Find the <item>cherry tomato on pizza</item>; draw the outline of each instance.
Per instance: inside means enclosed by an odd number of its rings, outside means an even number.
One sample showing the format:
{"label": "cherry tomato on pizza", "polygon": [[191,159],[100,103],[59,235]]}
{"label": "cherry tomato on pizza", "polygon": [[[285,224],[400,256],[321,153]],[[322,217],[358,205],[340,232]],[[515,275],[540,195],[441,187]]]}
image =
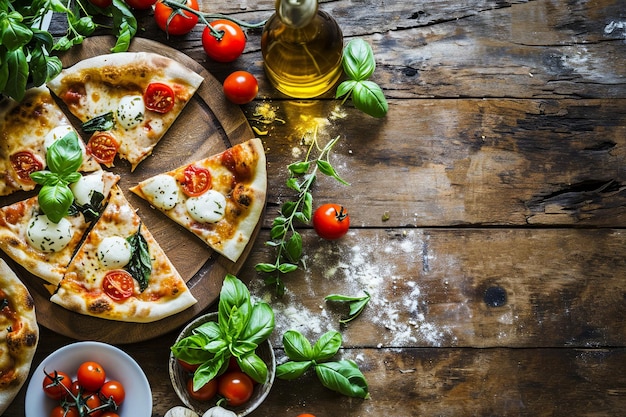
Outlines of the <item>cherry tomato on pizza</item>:
{"label": "cherry tomato on pizza", "polygon": [[148,9],[157,2],[155,1],[157,0],[125,0],[125,3],[130,7],[134,9],[143,10]]}
{"label": "cherry tomato on pizza", "polygon": [[[156,22],[160,29],[161,29],[170,35],[183,35],[188,33],[195,27],[198,22],[198,16],[188,11],[180,9],[175,12],[161,1],[156,2],[154,12],[154,17]],[[187,7],[197,11],[199,10],[199,8],[197,0],[188,0],[183,4]]]}
{"label": "cherry tomato on pizza", "polygon": [[97,132],[89,139],[87,146],[87,152],[94,157],[97,162],[104,164],[111,164],[114,160],[119,148],[119,144],[115,137],[110,132]]}
{"label": "cherry tomato on pizza", "polygon": [[162,83],[154,82],[156,83],[150,83],[146,89],[143,96],[146,108],[152,111],[163,114],[168,112],[175,106],[175,92],[169,85]]}
{"label": "cherry tomato on pizza", "polygon": [[212,379],[198,390],[197,391],[193,390],[193,378],[189,378],[186,385],[186,388],[191,398],[192,398],[198,401],[208,401],[216,395],[218,387],[218,383],[216,379]]}
{"label": "cherry tomato on pizza", "polygon": [[86,361],[80,365],[77,371],[77,378],[79,385],[83,387],[83,389],[89,392],[96,392],[102,387],[106,379],[106,374],[104,368],[98,363],[94,361]]}
{"label": "cherry tomato on pizza", "polygon": [[104,276],[102,287],[105,294],[115,301],[122,301],[132,296],[134,291],[134,278],[125,270],[118,269],[116,270],[110,271]]}
{"label": "cherry tomato on pizza", "polygon": [[225,398],[229,406],[238,406],[243,404],[251,398],[253,392],[254,384],[251,378],[243,372],[234,371],[232,372],[226,372],[219,377],[218,386],[218,393]]}
{"label": "cherry tomato on pizza", "polygon": [[89,2],[93,5],[97,7],[104,8],[108,7],[112,5],[112,0],[89,0]]}
{"label": "cherry tomato on pizza", "polygon": [[211,187],[212,180],[210,172],[206,169],[192,164],[185,168],[182,179],[180,180],[183,191],[187,196],[194,197],[201,195]]}
{"label": "cherry tomato on pizza", "polygon": [[312,219],[314,228],[318,235],[323,238],[329,240],[333,240],[338,239],[346,234],[349,228],[350,222],[350,218],[346,209],[342,206],[335,204],[324,204],[317,208],[313,215]]}
{"label": "cherry tomato on pizza", "polygon": [[46,374],[42,382],[42,385],[45,395],[55,400],[59,400],[66,397],[68,394],[68,390],[71,390],[72,384],[72,380],[68,374],[62,371],[54,371],[54,372]]}
{"label": "cherry tomato on pizza", "polygon": [[32,183],[32,179],[30,178],[30,174],[43,169],[43,164],[31,151],[21,151],[11,155],[10,158],[11,165],[17,176],[19,181],[27,183]]}
{"label": "cherry tomato on pizza", "polygon": [[254,75],[246,71],[235,71],[226,78],[223,85],[224,94],[228,100],[236,104],[245,104],[250,102],[257,96],[258,90],[258,83]]}
{"label": "cherry tomato on pizza", "polygon": [[[233,22],[221,18],[210,23],[214,30],[213,32],[209,26],[205,27],[202,36],[202,42],[203,48],[208,56],[212,59],[218,62],[232,62],[241,55],[245,47],[246,41],[246,36],[240,26]],[[216,33],[217,31],[221,36]]]}
{"label": "cherry tomato on pizza", "polygon": [[123,386],[119,381],[113,380],[109,380],[104,383],[100,389],[100,396],[105,400],[113,400],[118,406],[124,402],[125,396],[125,390]]}

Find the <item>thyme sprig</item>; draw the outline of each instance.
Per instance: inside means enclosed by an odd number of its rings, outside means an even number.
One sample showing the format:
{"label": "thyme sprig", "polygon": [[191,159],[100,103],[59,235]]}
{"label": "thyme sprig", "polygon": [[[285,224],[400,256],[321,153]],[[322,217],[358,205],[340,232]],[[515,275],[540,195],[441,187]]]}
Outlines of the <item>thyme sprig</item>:
{"label": "thyme sprig", "polygon": [[[270,233],[271,240],[265,244],[276,248],[276,258],[274,263],[259,263],[254,266],[257,271],[269,275],[265,279],[266,285],[273,285],[278,296],[285,295],[285,286],[282,276],[298,269],[299,263],[306,267],[302,256],[303,250],[302,235],[295,229],[295,224],[300,223],[307,224],[311,221],[313,202],[312,188],[319,172],[332,178],[345,185],[350,185],[340,177],[330,162],[330,153],[339,140],[339,136],[329,141],[324,147],[320,148],[317,139],[317,135],[314,135],[304,160],[293,163],[288,166],[290,176],[286,182],[287,187],[297,192],[297,199],[282,204],[279,214],[273,221]],[[320,150],[317,158],[312,159],[312,153],[314,149]]]}

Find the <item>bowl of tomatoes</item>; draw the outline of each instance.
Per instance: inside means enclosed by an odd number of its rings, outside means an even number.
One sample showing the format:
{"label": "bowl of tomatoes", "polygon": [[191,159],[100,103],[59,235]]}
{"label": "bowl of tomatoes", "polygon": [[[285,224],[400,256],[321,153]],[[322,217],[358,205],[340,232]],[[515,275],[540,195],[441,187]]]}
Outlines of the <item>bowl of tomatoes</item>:
{"label": "bowl of tomatoes", "polygon": [[[256,357],[263,361],[267,369],[267,374],[264,381],[258,382],[244,372],[233,355],[226,358],[217,375],[199,389],[194,391],[193,382],[194,373],[204,364],[192,365],[181,360],[172,352],[169,359],[169,371],[172,384],[177,395],[186,406],[201,415],[209,409],[217,405],[232,411],[239,417],[246,416],[256,409],[265,399],[269,393],[275,377],[275,358],[272,346],[269,340],[265,340],[256,347],[254,352]],[[198,328],[209,322],[218,322],[218,313],[209,313],[195,319],[186,326],[177,337],[174,346],[179,345],[182,340],[187,340],[195,334]]]}
{"label": "bowl of tomatoes", "polygon": [[[73,343],[57,350],[44,359],[32,374],[26,393],[25,408],[25,417],[73,417],[87,414],[102,417],[150,417],[152,413],[152,394],[146,375],[132,357],[116,347],[102,342],[86,341]],[[82,413],[77,408],[82,408]]]}

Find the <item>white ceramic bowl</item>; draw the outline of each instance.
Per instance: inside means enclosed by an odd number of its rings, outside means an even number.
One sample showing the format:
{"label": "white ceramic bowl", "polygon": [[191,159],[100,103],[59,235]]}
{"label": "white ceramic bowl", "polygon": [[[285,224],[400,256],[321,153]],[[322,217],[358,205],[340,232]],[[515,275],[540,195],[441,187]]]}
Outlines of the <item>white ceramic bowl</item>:
{"label": "white ceramic bowl", "polygon": [[49,355],[37,368],[32,375],[26,392],[25,407],[25,417],[37,417],[48,416],[57,402],[47,397],[43,392],[42,383],[44,376],[44,367],[47,373],[55,370],[67,372],[70,376],[75,377],[77,369],[82,362],[89,361],[96,361],[104,368],[108,380],[117,380],[125,387],[125,401],[119,406],[118,414],[122,417],[151,417],[152,411],[152,393],[147,379],[144,373],[137,363],[127,354],[114,346],[99,342],[86,341],[88,342],[77,342],[63,347]]}
{"label": "white ceramic bowl", "polygon": [[[240,406],[234,407],[226,405],[221,406],[235,412],[238,417],[242,417],[246,416],[253,411],[264,401],[268,394],[274,381],[276,366],[274,353],[270,342],[267,340],[258,346],[256,353],[266,364],[268,368],[268,379],[266,383],[262,384],[256,384],[251,398],[245,403]],[[169,364],[169,368],[170,378],[175,391],[183,403],[200,415],[210,408],[216,405],[219,395],[207,402],[202,402],[191,398],[188,393],[186,387],[187,380],[191,375],[181,367],[172,353],[170,353]],[[187,325],[180,333],[175,342],[176,343],[185,337],[191,335],[193,329],[208,321],[217,321],[217,313],[208,313],[208,314],[200,316]]]}

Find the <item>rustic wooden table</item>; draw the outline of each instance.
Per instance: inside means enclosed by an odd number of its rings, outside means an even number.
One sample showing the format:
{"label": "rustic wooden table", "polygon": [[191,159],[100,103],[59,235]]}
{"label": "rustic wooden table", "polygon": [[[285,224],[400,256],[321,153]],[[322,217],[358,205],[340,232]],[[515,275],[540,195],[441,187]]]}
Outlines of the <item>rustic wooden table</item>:
{"label": "rustic wooden table", "polygon": [[[205,56],[200,41],[201,25],[185,38],[168,38],[156,28],[150,13],[139,14],[140,36],[174,46],[199,62],[221,81],[236,68],[253,72],[261,83],[257,101],[242,107],[248,118],[262,104],[271,105],[286,123],[272,123],[263,139],[267,150],[269,193],[263,228],[240,275],[255,295],[271,301],[278,325],[271,339],[282,358],[282,333],[295,328],[313,340],[329,329],[340,330],[344,341],[340,357],[356,360],[370,384],[371,399],[358,401],[324,389],[311,374],[295,383],[277,380],[269,396],[252,416],[294,416],[307,412],[319,417],[340,416],[626,416],[626,233],[626,20],[624,0],[452,1],[336,0],[320,6],[336,17],[347,39],[362,37],[374,47],[377,65],[373,79],[382,86],[390,104],[387,118],[374,119],[344,105],[345,118],[330,117],[339,103],[330,96],[302,103],[279,95],[268,83],[263,73],[259,30],[251,30],[244,55],[232,64],[216,64]],[[285,185],[288,164],[304,157],[301,143],[317,122],[320,140],[342,136],[330,159],[349,187],[321,177],[314,190],[314,203],[337,202],[348,207],[353,221],[350,233],[337,242],[321,241],[309,227],[302,230],[307,268],[286,276],[287,295],[277,299],[254,269],[256,263],[273,261],[274,251],[264,245],[277,208],[293,194]],[[168,378],[167,357],[177,330],[149,341],[121,346],[144,368],[153,391],[153,417],[180,403]],[[251,22],[270,17],[274,1],[200,1],[204,11],[223,12]],[[330,292],[357,296],[364,289],[373,297],[361,316],[344,327],[338,324],[346,309],[323,301]],[[33,368],[48,354],[73,340],[43,329]],[[5,415],[24,415],[24,388]],[[58,36],[63,30],[63,20],[55,16],[51,31]]]}

